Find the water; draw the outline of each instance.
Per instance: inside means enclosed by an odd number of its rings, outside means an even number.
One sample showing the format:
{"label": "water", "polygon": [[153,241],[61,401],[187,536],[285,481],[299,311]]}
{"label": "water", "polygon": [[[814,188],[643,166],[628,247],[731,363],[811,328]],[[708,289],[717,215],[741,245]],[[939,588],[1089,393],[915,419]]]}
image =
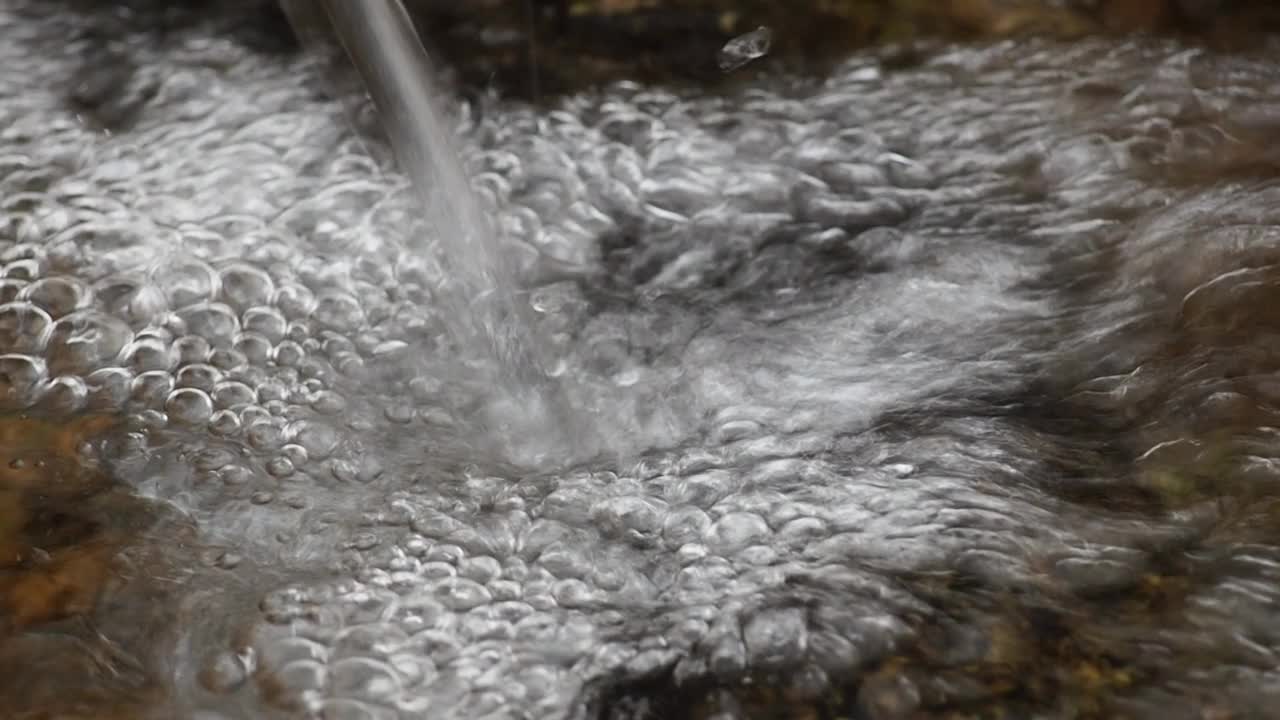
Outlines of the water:
{"label": "water", "polygon": [[[478,382],[493,385],[493,406],[486,408],[487,431],[498,442],[489,449],[535,465],[554,453],[558,461],[591,449],[590,426],[574,417],[561,389],[546,368],[556,363],[534,333],[527,300],[521,295],[509,245],[505,247],[458,161],[452,130],[437,108],[438,98],[429,60],[403,4],[396,0],[365,5],[308,1],[284,3],[304,37],[314,33],[308,23],[323,15],[356,67],[379,112],[399,164],[416,188],[433,241],[420,249],[438,275],[434,296],[455,345],[448,351],[483,364]],[[323,52],[312,39],[313,53]]]}
{"label": "water", "polygon": [[[141,19],[13,0],[0,5],[0,333],[0,398],[37,417],[0,422],[3,547],[27,553],[0,574],[0,695],[13,712],[77,718],[758,717],[1262,717],[1278,701],[1275,332],[1278,164],[1272,145],[1280,99],[1268,53],[1222,57],[1169,42],[1013,43],[941,50],[902,70],[860,54],[820,78],[768,77],[730,97],[621,83],[540,108],[488,98],[456,133],[463,167],[505,238],[595,272],[531,284],[531,326],[563,360],[571,401],[611,443],[634,446],[638,462],[589,461],[534,472],[478,452],[476,412],[490,396],[453,365],[446,314],[422,247],[421,200],[375,133],[353,130],[343,99],[318,91],[307,58],[255,52],[221,14],[168,22],[163,42]],[[68,98],[106,36],[130,67],[95,104]],[[120,427],[72,421],[95,410]]]}
{"label": "water", "polygon": [[762,26],[755,30],[737,37],[728,42],[721,50],[718,57],[718,63],[722,71],[729,72],[737,69],[756,59],[762,57],[768,53],[772,43],[772,30]]}

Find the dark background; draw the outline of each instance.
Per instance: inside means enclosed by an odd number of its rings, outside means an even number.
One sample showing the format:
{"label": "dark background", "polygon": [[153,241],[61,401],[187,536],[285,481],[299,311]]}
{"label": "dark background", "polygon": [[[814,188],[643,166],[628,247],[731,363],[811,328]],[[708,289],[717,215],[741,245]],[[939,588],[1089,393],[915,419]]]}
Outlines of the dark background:
{"label": "dark background", "polygon": [[[734,81],[717,67],[716,53],[729,39],[764,25],[773,30],[773,41],[769,56],[749,66],[752,73],[786,64],[815,67],[854,49],[873,45],[904,47],[932,40],[979,40],[1024,35],[1045,35],[1069,38],[1095,33],[1151,33],[1190,36],[1220,49],[1247,45],[1262,34],[1280,30],[1280,4],[1272,0],[406,0],[431,50],[470,84],[524,96],[546,96],[620,78],[713,84]],[[192,21],[221,23],[239,39],[267,52],[289,52],[298,49],[290,25],[274,0],[191,0],[181,3],[159,0],[58,0],[50,3],[103,17],[96,30],[106,43],[124,27],[153,29],[159,36]]]}

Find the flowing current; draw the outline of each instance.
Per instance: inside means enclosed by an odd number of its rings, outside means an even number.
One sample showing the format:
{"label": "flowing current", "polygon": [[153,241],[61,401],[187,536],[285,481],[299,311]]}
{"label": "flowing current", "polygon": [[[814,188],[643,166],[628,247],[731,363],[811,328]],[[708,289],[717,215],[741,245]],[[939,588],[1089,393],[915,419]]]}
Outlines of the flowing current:
{"label": "flowing current", "polygon": [[[576,420],[557,381],[548,376],[548,353],[535,336],[527,300],[520,296],[509,246],[504,247],[459,162],[452,131],[436,107],[438,99],[428,57],[417,36],[410,15],[399,0],[364,3],[297,0],[284,3],[302,37],[314,36],[316,20],[326,21],[356,67],[381,116],[397,161],[416,188],[434,242],[406,248],[423,256],[406,260],[426,264],[434,271],[433,296],[452,346],[425,348],[481,365],[476,381],[491,383],[491,399],[481,410],[486,421],[482,429],[496,442],[485,450],[534,463],[549,460],[560,463],[590,447],[592,427]],[[312,38],[312,52],[323,57],[323,51]]]}
{"label": "flowing current", "polygon": [[[1228,56],[1167,41],[1016,42],[925,51],[912,64],[857,54],[820,77],[763,77],[726,94],[621,82],[540,108],[485,95],[465,104],[436,95],[462,173],[401,159],[429,203],[476,193],[476,203],[421,211],[424,196],[389,160],[397,139],[367,127],[306,56],[272,47],[253,15],[159,3],[154,11],[50,0],[0,1],[0,402],[0,595],[0,707],[16,718],[290,719],[547,718],[1265,718],[1280,702],[1280,471],[1277,300],[1280,296],[1280,98],[1273,45]],[[502,401],[501,359],[554,376],[580,427]],[[465,318],[505,321],[527,311],[528,333],[546,346],[490,355]],[[497,283],[453,262],[509,252],[519,283]],[[477,241],[484,219],[493,218],[495,246]],[[469,296],[460,285],[512,293]]]}

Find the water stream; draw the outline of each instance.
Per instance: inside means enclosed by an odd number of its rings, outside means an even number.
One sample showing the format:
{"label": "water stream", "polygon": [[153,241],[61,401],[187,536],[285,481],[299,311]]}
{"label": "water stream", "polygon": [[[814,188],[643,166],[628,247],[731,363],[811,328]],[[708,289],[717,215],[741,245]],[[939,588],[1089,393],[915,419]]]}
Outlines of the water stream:
{"label": "water stream", "polygon": [[[516,243],[504,243],[491,217],[497,209],[483,204],[462,167],[454,128],[438,106],[442,98],[429,57],[415,30],[412,19],[400,0],[354,3],[329,0],[289,0],[282,3],[313,54],[323,57],[325,36],[316,34],[315,20],[322,20],[355,66],[362,84],[372,99],[399,166],[414,185],[429,235],[407,245],[406,252],[419,255],[403,259],[402,269],[421,268],[432,287],[435,313],[445,326],[450,345],[421,348],[424,352],[450,356],[443,360],[457,374],[451,378],[485,390],[476,428],[492,442],[480,445],[480,452],[495,453],[526,465],[559,464],[591,455],[599,447],[592,422],[571,406],[561,379],[551,370],[564,364],[539,334],[513,256],[520,249]],[[440,376],[443,368],[438,364],[420,370]]]}

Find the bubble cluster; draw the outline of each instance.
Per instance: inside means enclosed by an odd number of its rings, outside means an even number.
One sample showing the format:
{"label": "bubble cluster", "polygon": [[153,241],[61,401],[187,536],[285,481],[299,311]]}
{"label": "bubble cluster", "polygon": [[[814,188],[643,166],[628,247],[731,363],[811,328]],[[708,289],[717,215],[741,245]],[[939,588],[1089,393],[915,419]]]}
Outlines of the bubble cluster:
{"label": "bubble cluster", "polygon": [[[798,703],[849,695],[870,717],[982,701],[965,672],[979,666],[1048,713],[1036,664],[1035,622],[1082,617],[1052,645],[1075,668],[1103,656],[1144,670],[1115,704],[1144,712],[1178,705],[1170,693],[1230,690],[1245,710],[1274,705],[1275,560],[1271,505],[1275,364],[1268,305],[1277,280],[1274,182],[1228,183],[1274,161],[1264,142],[1280,90],[1250,57],[1230,61],[1168,45],[1096,41],[1069,48],[1023,43],[941,51],[902,71],[863,55],[800,87],[766,84],[725,96],[620,83],[542,109],[494,101],[465,129],[463,159],[521,269],[537,330],[553,349],[569,403],[597,436],[542,470],[513,467],[492,446],[547,453],[515,399],[494,400],[484,366],[445,331],[451,273],[403,180],[363,152],[336,103],[308,90],[305,62],[218,44],[199,26],[158,44],[140,27],[121,37],[139,67],[164,68],[130,128],[108,134],[81,124],[56,96],[53,70],[77,67],[75,44],[48,41],[76,22],[39,2],[0,9],[0,204],[0,405],[62,417],[93,410],[128,417],[122,474],[196,518],[206,551],[190,563],[192,597],[208,615],[172,653],[202,710],[230,718],[253,702],[294,717],[558,717],[607,696],[636,717],[711,679],[728,689],[748,678]],[[253,595],[233,610],[228,586]],[[1212,658],[1209,670],[1174,660]]]}

